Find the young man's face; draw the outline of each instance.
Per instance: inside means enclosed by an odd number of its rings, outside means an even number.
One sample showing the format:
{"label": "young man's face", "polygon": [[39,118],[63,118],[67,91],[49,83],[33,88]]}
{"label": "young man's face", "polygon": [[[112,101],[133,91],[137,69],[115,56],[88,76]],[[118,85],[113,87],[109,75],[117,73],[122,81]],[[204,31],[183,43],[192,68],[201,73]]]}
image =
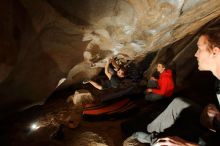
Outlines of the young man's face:
{"label": "young man's face", "polygon": [[198,49],[196,53],[195,54],[196,59],[197,57],[198,65],[198,69],[202,71],[203,70],[210,70],[210,67],[212,66],[209,66],[213,64],[211,63],[210,63],[212,59],[213,56],[211,55],[213,54],[212,51],[208,50],[209,46],[208,45],[208,40],[207,36],[202,35],[202,37],[201,35],[197,43]]}
{"label": "young man's face", "polygon": [[163,65],[159,63],[158,65],[157,63],[157,71],[160,73],[162,73],[165,69]]}
{"label": "young man's face", "polygon": [[122,77],[121,78],[125,77],[124,72],[123,70],[119,69],[117,72],[118,77]]}

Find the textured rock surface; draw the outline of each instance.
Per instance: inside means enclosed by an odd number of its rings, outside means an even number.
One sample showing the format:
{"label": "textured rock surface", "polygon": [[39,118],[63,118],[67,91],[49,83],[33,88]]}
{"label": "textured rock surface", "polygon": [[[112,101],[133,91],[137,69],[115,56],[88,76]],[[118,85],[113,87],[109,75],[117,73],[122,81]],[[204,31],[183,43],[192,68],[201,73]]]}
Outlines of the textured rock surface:
{"label": "textured rock surface", "polygon": [[[191,1],[185,0],[155,0],[151,1],[147,0],[68,0],[63,1],[55,0],[22,0],[18,1],[14,0],[1,1],[0,17],[1,21],[0,48],[1,57],[0,62],[0,95],[1,99],[0,106],[0,111],[13,111],[27,107],[36,104],[42,104],[49,95],[55,90],[57,84],[61,78],[68,78],[64,84],[68,85],[78,83],[87,78],[91,78],[101,70],[95,67],[103,66],[105,57],[121,54],[128,57],[133,60],[140,61],[144,58],[147,53],[154,50],[158,50],[179,40],[190,34],[194,34],[206,23],[219,16],[220,12],[220,0],[197,0]],[[184,60],[182,65],[179,61],[193,58],[195,47],[189,46],[183,49],[181,46],[160,51],[159,57],[163,57],[170,56],[169,60],[179,68],[186,65]],[[185,77],[178,80],[178,85],[191,72],[192,68],[189,66],[183,71],[177,73]],[[181,45],[186,45],[187,41]],[[188,43],[192,40],[190,37]]]}

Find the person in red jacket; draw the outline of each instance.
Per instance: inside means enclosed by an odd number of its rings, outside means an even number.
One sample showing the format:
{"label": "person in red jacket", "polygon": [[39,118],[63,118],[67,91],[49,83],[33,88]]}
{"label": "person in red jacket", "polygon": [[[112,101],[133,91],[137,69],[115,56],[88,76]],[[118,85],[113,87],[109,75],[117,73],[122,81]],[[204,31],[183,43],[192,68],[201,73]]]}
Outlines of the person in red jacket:
{"label": "person in red jacket", "polygon": [[146,90],[146,94],[145,99],[150,101],[154,101],[159,100],[163,98],[172,96],[172,95],[174,91],[174,84],[172,72],[170,69],[166,69],[165,63],[159,62],[157,65],[157,71],[159,74],[159,79],[154,78],[156,77],[151,77],[151,78],[148,82],[148,86]]}

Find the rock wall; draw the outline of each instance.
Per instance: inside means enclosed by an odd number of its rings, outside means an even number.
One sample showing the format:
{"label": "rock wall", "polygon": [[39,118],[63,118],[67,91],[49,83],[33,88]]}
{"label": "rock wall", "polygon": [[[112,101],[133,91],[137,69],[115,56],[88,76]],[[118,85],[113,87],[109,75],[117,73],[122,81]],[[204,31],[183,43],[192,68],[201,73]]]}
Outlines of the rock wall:
{"label": "rock wall", "polygon": [[[19,110],[35,104],[42,104],[51,93],[55,90],[60,79],[67,78],[64,84],[68,85],[78,83],[87,78],[91,78],[98,73],[105,62],[105,58],[114,55],[121,54],[128,57],[133,60],[139,61],[143,59],[148,52],[158,50],[196,32],[206,23],[219,16],[220,12],[220,0],[197,0],[191,1],[185,0],[179,0],[175,1],[171,0],[104,0],[67,0],[63,1],[55,0],[4,0],[1,1],[0,28],[0,57],[0,95],[1,99],[0,106],[0,112]],[[179,58],[187,60],[192,58],[195,48],[189,45],[185,48],[179,47],[174,47],[161,52],[159,56],[172,56],[168,59],[178,64]],[[192,49],[189,54],[182,50],[189,50]],[[192,68],[185,69],[189,72]],[[183,73],[183,77],[189,74]],[[181,85],[181,79],[177,81]]]}

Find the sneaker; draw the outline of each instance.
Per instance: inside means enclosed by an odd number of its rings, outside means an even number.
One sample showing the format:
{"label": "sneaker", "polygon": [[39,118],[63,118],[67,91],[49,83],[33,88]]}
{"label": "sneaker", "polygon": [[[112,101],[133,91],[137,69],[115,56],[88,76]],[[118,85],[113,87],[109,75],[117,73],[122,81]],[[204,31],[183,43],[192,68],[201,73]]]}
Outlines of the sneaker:
{"label": "sneaker", "polygon": [[138,140],[139,142],[144,143],[149,143],[150,144],[154,143],[157,139],[156,136],[157,138],[157,133],[150,133],[138,132],[134,132],[136,133],[132,134],[132,137]]}

